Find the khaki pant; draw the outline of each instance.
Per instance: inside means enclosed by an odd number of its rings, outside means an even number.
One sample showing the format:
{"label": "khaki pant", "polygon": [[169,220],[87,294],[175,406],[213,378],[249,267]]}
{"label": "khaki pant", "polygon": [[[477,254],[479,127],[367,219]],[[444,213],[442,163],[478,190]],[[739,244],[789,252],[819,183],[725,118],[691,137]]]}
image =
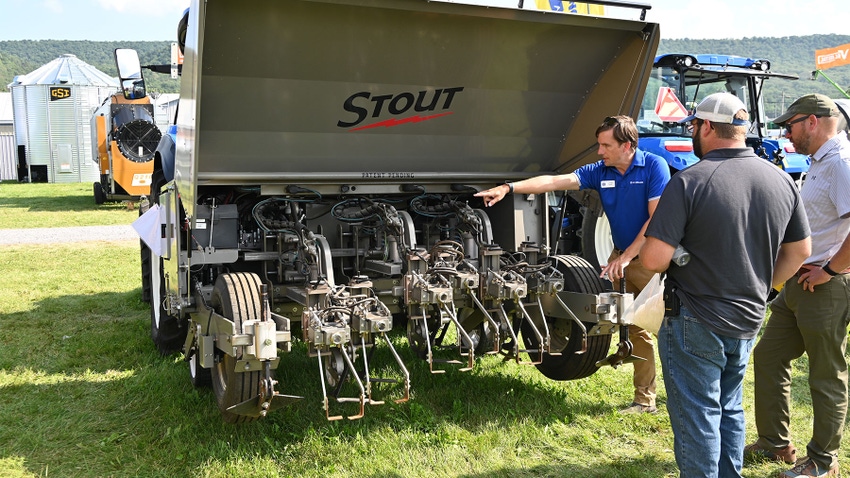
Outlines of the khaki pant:
{"label": "khaki pant", "polygon": [[848,338],[847,329],[850,318],[850,274],[843,274],[832,278],[829,282],[816,286],[814,292],[804,291],[795,276],[785,283],[783,290],[771,305],[771,315],[764,327],[764,332],[753,352],[755,383],[755,418],[760,444],[766,448],[787,446],[791,441],[790,425],[791,411],[791,362],[806,352],[809,360],[808,382],[811,393],[813,416],[812,437],[807,446],[807,455],[822,467],[836,466],[848,405],[848,366],[845,354]]}
{"label": "khaki pant", "polygon": [[[646,406],[656,406],[656,369],[653,339],[651,333],[635,325],[629,325],[629,338],[633,345],[633,355],[647,359],[646,360],[633,362],[634,368],[633,384],[634,388],[634,402]],[[655,273],[644,268],[638,257],[631,261],[625,269],[626,291],[637,295],[648,283]],[[620,251],[614,250],[609,258],[609,262],[620,256]],[[619,284],[614,284],[615,290],[619,290]]]}

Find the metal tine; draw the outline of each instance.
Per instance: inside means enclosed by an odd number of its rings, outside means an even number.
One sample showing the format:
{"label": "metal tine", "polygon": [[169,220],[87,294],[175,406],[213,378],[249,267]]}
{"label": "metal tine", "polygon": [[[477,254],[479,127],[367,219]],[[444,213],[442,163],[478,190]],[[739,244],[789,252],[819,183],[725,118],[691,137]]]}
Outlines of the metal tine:
{"label": "metal tine", "polygon": [[[360,406],[360,413],[356,415],[345,417],[351,420],[355,420],[363,417],[365,413],[365,409],[366,393],[362,382],[356,373],[349,374],[354,378],[360,390],[360,395],[359,400]],[[356,370],[354,366],[353,362],[347,353],[344,347],[340,347],[341,352],[346,363],[350,370],[352,371]],[[337,398],[337,402],[353,402],[359,399],[353,398]]]}
{"label": "metal tine", "polygon": [[563,310],[567,312],[570,317],[580,328],[582,332],[582,339],[581,350],[573,353],[577,354],[584,354],[587,350],[587,331],[584,325],[572,311],[563,301],[557,294],[554,297]]}
{"label": "metal tine", "polygon": [[386,333],[382,332],[379,334],[386,342],[392,354],[403,373],[404,377],[404,396],[400,399],[394,400],[394,403],[402,403],[408,401],[410,397],[410,376],[409,372],[402,362],[401,358],[395,349]]}
{"label": "metal tine", "polygon": [[[511,352],[514,356],[515,360],[520,364],[519,351],[519,340],[510,322],[510,320],[506,312],[505,312],[503,303],[499,303],[499,306],[497,310],[500,320],[500,326],[504,326],[507,330],[514,344],[513,349]],[[507,356],[505,360],[511,359]]]}
{"label": "metal tine", "polygon": [[326,415],[327,420],[332,421],[340,420],[344,417],[340,415],[331,416],[329,410],[329,403],[325,381],[325,374],[324,367],[322,361],[322,356],[321,351],[317,351],[317,357],[319,365],[320,377],[320,382],[322,387],[323,399],[323,405]]}
{"label": "metal tine", "polygon": [[[522,302],[517,298],[515,302],[522,314],[525,320],[527,320],[530,326],[531,326],[538,341],[539,360],[537,361],[522,362],[522,364],[529,365],[534,365],[542,363],[544,354],[544,348],[548,348],[549,337],[547,332],[547,336],[544,338],[525,308]],[[524,351],[531,356],[531,350],[527,349]],[[518,353],[516,357],[519,357]]]}
{"label": "metal tine", "polygon": [[[372,400],[372,379],[369,372],[366,344],[368,334],[363,334],[361,337],[361,345],[364,368],[365,394],[367,398],[367,402],[371,405],[381,405],[386,402],[382,401]],[[354,345],[355,349],[358,345]]]}
{"label": "metal tine", "polygon": [[433,355],[433,351],[431,346],[430,333],[427,322],[427,316],[425,313],[423,307],[422,318],[423,322],[423,326],[425,330],[425,341],[427,349],[427,360],[429,364],[429,369],[432,374],[440,374],[445,373],[445,370],[439,369],[434,369],[434,364],[435,360]]}
{"label": "metal tine", "polygon": [[469,296],[477,306],[483,313],[493,329],[495,334],[494,341],[494,346],[492,350],[485,352],[488,354],[494,354],[499,353],[501,341],[500,339],[499,324],[494,320],[489,312],[480,301],[471,289],[468,288]]}
{"label": "metal tine", "polygon": [[[366,344],[371,333],[367,332],[361,334],[361,345],[363,353],[364,371],[364,376],[366,383],[366,390],[367,402],[371,405],[380,405],[385,403],[384,401],[374,400],[372,392],[372,383],[379,381],[396,383],[400,380],[392,379],[383,379],[372,377],[369,371],[368,358],[371,354],[367,352]],[[394,401],[396,403],[401,403],[409,400],[409,383],[410,385],[409,373],[403,362],[384,331],[377,332],[386,342],[393,356],[405,377],[404,382],[405,389],[403,398]],[[382,302],[373,297],[370,298],[376,305],[385,307]],[[363,319],[370,322],[374,320],[367,316]],[[372,353],[374,351],[377,344],[373,344]],[[370,324],[369,330],[375,330]]]}
{"label": "metal tine", "polygon": [[545,330],[546,338],[546,352],[550,355],[555,356],[559,356],[563,354],[560,352],[552,352],[551,347],[551,336],[544,312],[542,303],[540,297],[538,296],[536,301],[538,306],[538,310],[542,319],[543,326]]}
{"label": "metal tine", "polygon": [[[458,347],[461,356],[468,356],[468,363],[467,367],[460,368],[459,371],[471,371],[474,367],[474,344],[468,334],[463,328],[458,320],[452,303],[441,302],[441,304],[451,321],[455,326],[459,336]],[[462,350],[462,341],[466,341],[468,348],[468,353],[464,354]]]}

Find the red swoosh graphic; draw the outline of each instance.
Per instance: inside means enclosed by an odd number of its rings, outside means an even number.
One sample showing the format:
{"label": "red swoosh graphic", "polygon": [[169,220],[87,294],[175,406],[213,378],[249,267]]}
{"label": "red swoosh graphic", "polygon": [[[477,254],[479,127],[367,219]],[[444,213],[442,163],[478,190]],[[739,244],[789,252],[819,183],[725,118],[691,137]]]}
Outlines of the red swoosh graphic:
{"label": "red swoosh graphic", "polygon": [[348,131],[356,131],[380,127],[385,127],[387,128],[409,123],[417,123],[453,114],[453,112],[446,112],[428,116],[422,116],[418,115],[400,120],[396,119],[391,119],[372,124],[351,129]]}

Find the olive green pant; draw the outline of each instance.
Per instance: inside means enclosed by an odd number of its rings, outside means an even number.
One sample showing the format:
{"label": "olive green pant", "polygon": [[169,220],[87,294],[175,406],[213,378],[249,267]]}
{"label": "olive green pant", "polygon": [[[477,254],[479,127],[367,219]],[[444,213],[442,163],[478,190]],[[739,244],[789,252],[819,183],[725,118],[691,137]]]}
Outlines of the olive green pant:
{"label": "olive green pant", "polygon": [[829,282],[816,286],[814,292],[804,291],[795,276],[785,283],[783,290],[771,305],[771,315],[764,328],[763,334],[754,350],[755,396],[755,416],[760,445],[764,447],[783,447],[790,444],[791,394],[791,361],[807,353],[809,361],[809,384],[814,418],[811,442],[807,444],[807,455],[822,467],[836,466],[848,405],[848,367],[845,355],[848,336],[847,329],[850,318],[850,273],[832,277]]}
{"label": "olive green pant", "polygon": [[[651,333],[635,325],[629,325],[629,338],[633,345],[632,354],[647,360],[633,362],[634,370],[633,380],[634,390],[634,398],[632,402],[647,406],[656,406],[656,369],[653,339]],[[654,274],[643,266],[638,257],[632,260],[625,269],[626,291],[637,295],[647,284]],[[619,252],[615,250],[611,255],[609,262],[619,256]],[[615,289],[619,289],[619,284],[614,284]]]}

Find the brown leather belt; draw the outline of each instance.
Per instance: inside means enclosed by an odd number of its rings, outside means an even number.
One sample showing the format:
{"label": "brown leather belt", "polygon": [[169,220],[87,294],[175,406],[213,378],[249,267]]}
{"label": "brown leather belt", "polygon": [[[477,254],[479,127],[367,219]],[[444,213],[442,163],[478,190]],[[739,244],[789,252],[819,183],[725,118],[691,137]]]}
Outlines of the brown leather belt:
{"label": "brown leather belt", "polygon": [[[617,256],[622,256],[624,252],[624,250],[621,250],[617,248],[615,248],[614,247],[613,252],[617,254]],[[634,256],[636,257],[631,260],[636,260],[640,257],[638,256]]]}
{"label": "brown leather belt", "polygon": [[[810,263],[808,264],[803,264],[800,268],[795,274],[795,276],[800,277],[804,273],[808,272],[812,269],[822,267],[818,264]],[[839,275],[846,274],[850,273],[850,266],[848,268],[838,272]]]}

